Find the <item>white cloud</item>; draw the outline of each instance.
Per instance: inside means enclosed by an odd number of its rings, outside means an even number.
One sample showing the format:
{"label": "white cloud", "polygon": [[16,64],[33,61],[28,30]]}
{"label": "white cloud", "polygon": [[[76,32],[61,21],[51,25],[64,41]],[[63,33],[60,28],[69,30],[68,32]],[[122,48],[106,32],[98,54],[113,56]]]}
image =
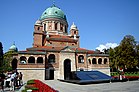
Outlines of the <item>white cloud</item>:
{"label": "white cloud", "polygon": [[101,50],[99,51],[104,52],[103,49],[109,49],[110,47],[113,48],[117,47],[119,45],[116,43],[107,43],[105,44],[101,44],[95,49]]}

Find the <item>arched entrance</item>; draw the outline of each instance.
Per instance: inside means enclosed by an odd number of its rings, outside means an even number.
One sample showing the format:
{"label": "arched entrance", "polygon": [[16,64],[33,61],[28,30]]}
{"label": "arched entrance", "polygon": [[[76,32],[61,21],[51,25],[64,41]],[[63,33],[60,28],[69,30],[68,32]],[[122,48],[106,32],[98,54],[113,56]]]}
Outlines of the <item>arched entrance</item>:
{"label": "arched entrance", "polygon": [[67,80],[71,79],[71,60],[70,59],[66,59],[65,61],[64,59],[64,79]]}
{"label": "arched entrance", "polygon": [[11,63],[12,67],[12,70],[16,70],[17,66],[17,60],[18,59],[14,58]]}

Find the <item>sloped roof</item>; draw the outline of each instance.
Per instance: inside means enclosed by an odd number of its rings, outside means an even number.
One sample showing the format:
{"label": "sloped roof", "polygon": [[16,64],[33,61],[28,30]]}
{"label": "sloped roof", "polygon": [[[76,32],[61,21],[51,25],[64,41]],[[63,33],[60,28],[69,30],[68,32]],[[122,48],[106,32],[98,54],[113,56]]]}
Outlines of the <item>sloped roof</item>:
{"label": "sloped roof", "polygon": [[74,39],[69,36],[59,35],[50,35],[50,37],[49,38],[45,38],[44,41],[45,44],[46,40],[54,41],[63,42],[76,42],[78,41]]}
{"label": "sloped roof", "polygon": [[42,46],[38,47],[35,47],[27,48],[27,51],[61,51],[66,48],[67,48],[67,47],[73,51],[77,52],[81,52],[91,54],[95,53],[94,52],[93,50],[88,50],[84,48],[75,48],[68,46],[64,47],[60,47],[46,46]]}

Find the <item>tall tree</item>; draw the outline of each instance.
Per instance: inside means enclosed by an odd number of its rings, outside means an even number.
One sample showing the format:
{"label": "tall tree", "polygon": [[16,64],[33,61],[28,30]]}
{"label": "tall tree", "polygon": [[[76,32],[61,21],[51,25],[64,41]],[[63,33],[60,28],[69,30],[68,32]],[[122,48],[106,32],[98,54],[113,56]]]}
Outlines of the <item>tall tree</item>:
{"label": "tall tree", "polygon": [[109,50],[109,54],[110,66],[113,73],[114,69],[116,69],[116,66],[114,58],[115,58],[115,54],[114,49],[110,48]]}
{"label": "tall tree", "polygon": [[11,63],[13,59],[13,55],[17,54],[17,52],[15,51],[10,51],[6,52],[3,56],[3,60],[4,62],[3,66],[3,70],[6,71],[12,70],[12,68]]}
{"label": "tall tree", "polygon": [[129,35],[126,35],[121,42],[119,46],[115,47],[114,49],[110,49],[109,52],[110,64],[110,66],[113,70],[114,68],[118,69],[120,68],[127,69],[136,69],[134,68],[139,67],[139,44],[137,45],[135,40],[133,36]]}
{"label": "tall tree", "polygon": [[3,61],[3,47],[1,41],[0,43],[0,67],[2,67]]}
{"label": "tall tree", "polygon": [[124,69],[126,65],[127,68],[132,68],[136,66],[137,65],[136,54],[135,50],[136,46],[136,42],[133,36],[129,35],[126,35],[121,42],[119,46],[121,54],[120,52],[120,64],[122,64],[122,66]]}
{"label": "tall tree", "polygon": [[137,67],[139,70],[139,41],[136,46],[136,58],[138,63]]}

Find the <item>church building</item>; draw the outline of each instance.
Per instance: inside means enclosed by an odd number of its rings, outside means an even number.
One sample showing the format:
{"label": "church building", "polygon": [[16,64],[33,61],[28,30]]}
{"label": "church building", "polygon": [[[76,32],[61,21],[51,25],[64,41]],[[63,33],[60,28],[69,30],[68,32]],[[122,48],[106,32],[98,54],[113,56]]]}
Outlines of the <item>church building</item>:
{"label": "church building", "polygon": [[[100,53],[96,51],[90,50],[83,48],[80,47],[80,37],[79,32],[80,32],[75,24],[70,25],[70,30],[68,31],[69,26],[67,21],[66,16],[62,10],[58,7],[54,5],[48,7],[42,14],[39,20],[38,19],[34,25],[33,40],[33,46],[29,48],[28,49],[27,47],[25,51],[18,51],[18,54],[13,56],[12,65],[18,72],[22,72],[23,74],[23,80],[36,79],[44,80],[55,79],[60,79],[64,80],[72,78],[71,77],[71,72],[76,71],[90,71],[97,70],[104,73],[108,75],[110,75],[109,59],[109,55]],[[17,48],[14,46],[12,46],[11,50],[15,50]],[[88,43],[86,42],[86,44],[90,44]]]}

